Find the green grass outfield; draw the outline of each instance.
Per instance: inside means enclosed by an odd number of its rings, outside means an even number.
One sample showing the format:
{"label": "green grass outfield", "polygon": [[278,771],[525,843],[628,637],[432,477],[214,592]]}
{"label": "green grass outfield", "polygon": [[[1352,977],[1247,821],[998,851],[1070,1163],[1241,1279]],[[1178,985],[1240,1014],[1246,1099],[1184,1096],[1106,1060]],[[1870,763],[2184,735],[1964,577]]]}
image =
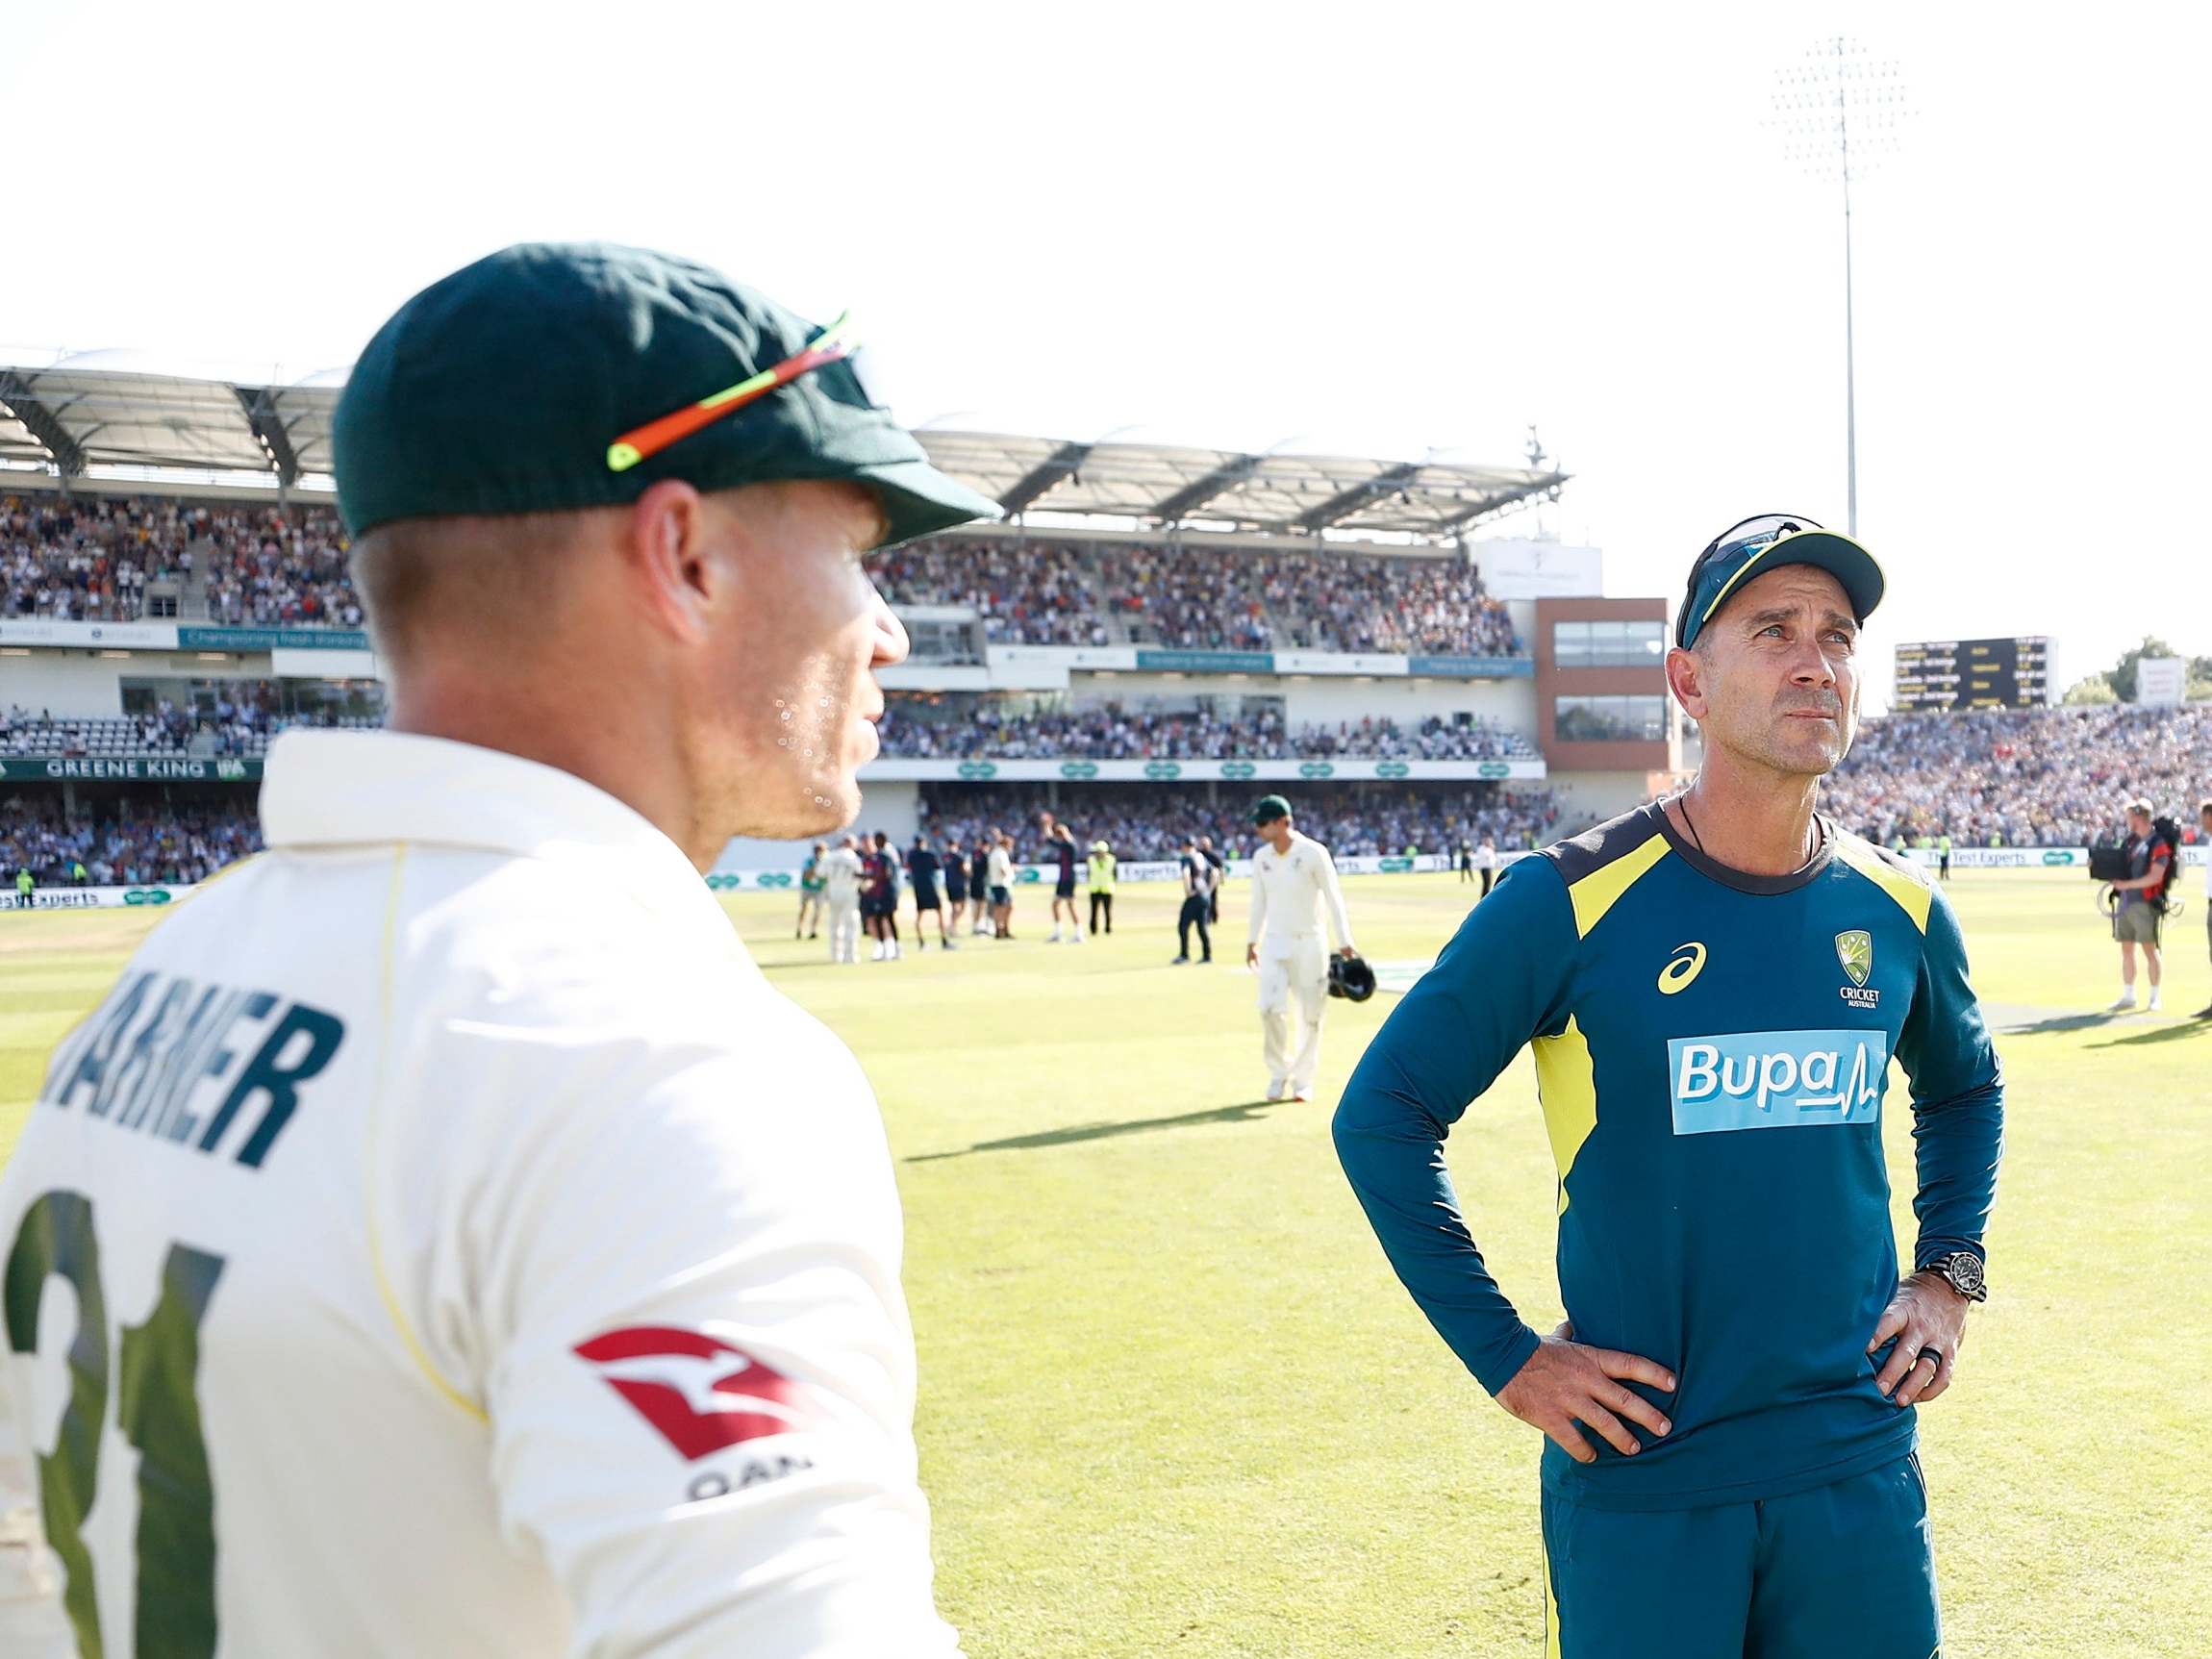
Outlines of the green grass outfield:
{"label": "green grass outfield", "polygon": [[[1495,1407],[1444,1348],[1395,1283],[1338,1171],[1326,1133],[1329,1105],[1391,999],[1331,1007],[1317,1101],[1266,1105],[1252,982],[1242,970],[1242,885],[1231,888],[1224,966],[1172,968],[1168,892],[1125,888],[1119,933],[1079,948],[1043,946],[1043,895],[1023,892],[1017,941],[836,969],[788,936],[788,896],[732,897],[735,921],[773,978],[858,1050],[882,1098],[908,1212],[908,1280],[921,1358],[920,1447],[936,1513],[941,1601],[977,1659],[1529,1655],[1541,1650],[1535,1434]],[[2116,953],[2077,874],[1967,872],[1952,887],[2011,1081],[2008,1154],[1991,1243],[1994,1299],[1973,1316],[1958,1385],[1923,1416],[1951,1659],[2212,1654],[2212,1029],[2184,1017],[2212,999],[2199,894],[2176,930],[2166,1017],[2096,1018],[2116,990]],[[1492,1265],[1534,1322],[1554,1320],[1553,1173],[1525,1058],[1471,1111],[1450,1144],[1451,1162]],[[99,994],[151,917],[0,914],[0,1148],[11,1144],[47,1046]],[[1346,892],[1363,946],[1378,961],[1432,957],[1472,891],[1443,875],[1350,878]],[[1908,1115],[1893,1092],[1888,1125],[1900,1236],[1910,1239]]]}

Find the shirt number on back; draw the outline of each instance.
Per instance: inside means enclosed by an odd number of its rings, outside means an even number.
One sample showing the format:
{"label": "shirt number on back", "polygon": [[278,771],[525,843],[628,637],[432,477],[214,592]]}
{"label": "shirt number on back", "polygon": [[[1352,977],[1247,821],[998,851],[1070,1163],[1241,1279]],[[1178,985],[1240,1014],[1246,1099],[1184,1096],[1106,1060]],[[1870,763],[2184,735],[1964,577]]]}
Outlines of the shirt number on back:
{"label": "shirt number on back", "polygon": [[[121,1330],[116,1353],[118,1426],[138,1452],[135,1652],[187,1659],[210,1659],[215,1648],[214,1501],[196,1393],[199,1327],[224,1265],[222,1258],[173,1243],[164,1260],[160,1299],[145,1324]],[[71,1387],[55,1449],[38,1459],[43,1531],[67,1571],[64,1605],[84,1659],[104,1659],[92,1561],[81,1535],[95,1491],[110,1389],[110,1345],[91,1200],[79,1193],[57,1190],[41,1195],[26,1212],[6,1266],[4,1298],[9,1345],[18,1355],[35,1352],[40,1307],[49,1278],[66,1279],[76,1294],[79,1323],[67,1353]]]}

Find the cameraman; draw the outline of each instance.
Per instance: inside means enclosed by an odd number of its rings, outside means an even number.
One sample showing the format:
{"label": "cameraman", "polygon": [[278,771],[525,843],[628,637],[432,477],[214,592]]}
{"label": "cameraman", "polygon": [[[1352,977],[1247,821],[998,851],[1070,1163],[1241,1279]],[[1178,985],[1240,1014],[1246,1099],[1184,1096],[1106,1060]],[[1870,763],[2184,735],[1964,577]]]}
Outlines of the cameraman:
{"label": "cameraman", "polygon": [[2163,839],[2155,836],[2150,802],[2140,798],[2129,803],[2125,813],[2128,836],[2124,845],[2128,875],[2113,884],[2120,900],[2113,920],[2114,938],[2121,943],[2123,993],[2107,1011],[2122,1012],[2135,1009],[2136,947],[2141,943],[2147,962],[2150,989],[2148,1011],[2157,1013],[2161,1009],[2159,934],[2164,908],[2162,894],[2176,851]]}

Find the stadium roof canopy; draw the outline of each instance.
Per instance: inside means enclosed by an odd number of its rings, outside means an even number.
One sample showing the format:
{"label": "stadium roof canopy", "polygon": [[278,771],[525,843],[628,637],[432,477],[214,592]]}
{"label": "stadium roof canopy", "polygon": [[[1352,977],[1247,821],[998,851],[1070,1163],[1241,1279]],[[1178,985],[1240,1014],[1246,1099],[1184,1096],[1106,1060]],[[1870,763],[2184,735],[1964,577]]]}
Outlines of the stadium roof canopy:
{"label": "stadium roof canopy", "polygon": [[[1436,455],[1419,461],[1227,450],[1113,440],[1078,440],[923,427],[916,434],[937,465],[1001,503],[1010,515],[1033,512],[1133,520],[1147,524],[1194,523],[1283,535],[1374,534],[1446,541],[1520,503],[1554,496],[1570,475],[1546,468],[1483,465]],[[0,462],[50,468],[65,478],[128,478],[173,490],[257,474],[283,488],[329,489],[332,417],[344,378],[339,371],[288,384],[155,373],[95,352],[39,365],[0,364]]]}

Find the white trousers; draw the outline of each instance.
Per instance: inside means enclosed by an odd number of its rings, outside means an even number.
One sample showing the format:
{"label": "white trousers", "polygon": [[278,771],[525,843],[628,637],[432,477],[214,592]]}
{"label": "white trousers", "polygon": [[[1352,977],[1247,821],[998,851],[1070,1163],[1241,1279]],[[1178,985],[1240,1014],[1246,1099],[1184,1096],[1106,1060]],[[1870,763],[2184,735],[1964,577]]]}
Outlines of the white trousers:
{"label": "white trousers", "polygon": [[860,929],[859,904],[857,895],[849,899],[830,898],[828,902],[830,924],[830,960],[834,963],[857,962],[857,944]]}
{"label": "white trousers", "polygon": [[1259,1008],[1262,1015],[1265,1051],[1270,1085],[1287,1083],[1295,1093],[1310,1093],[1318,1068],[1322,1017],[1327,1003],[1327,959],[1322,938],[1317,933],[1283,938],[1264,936],[1259,943]]}

